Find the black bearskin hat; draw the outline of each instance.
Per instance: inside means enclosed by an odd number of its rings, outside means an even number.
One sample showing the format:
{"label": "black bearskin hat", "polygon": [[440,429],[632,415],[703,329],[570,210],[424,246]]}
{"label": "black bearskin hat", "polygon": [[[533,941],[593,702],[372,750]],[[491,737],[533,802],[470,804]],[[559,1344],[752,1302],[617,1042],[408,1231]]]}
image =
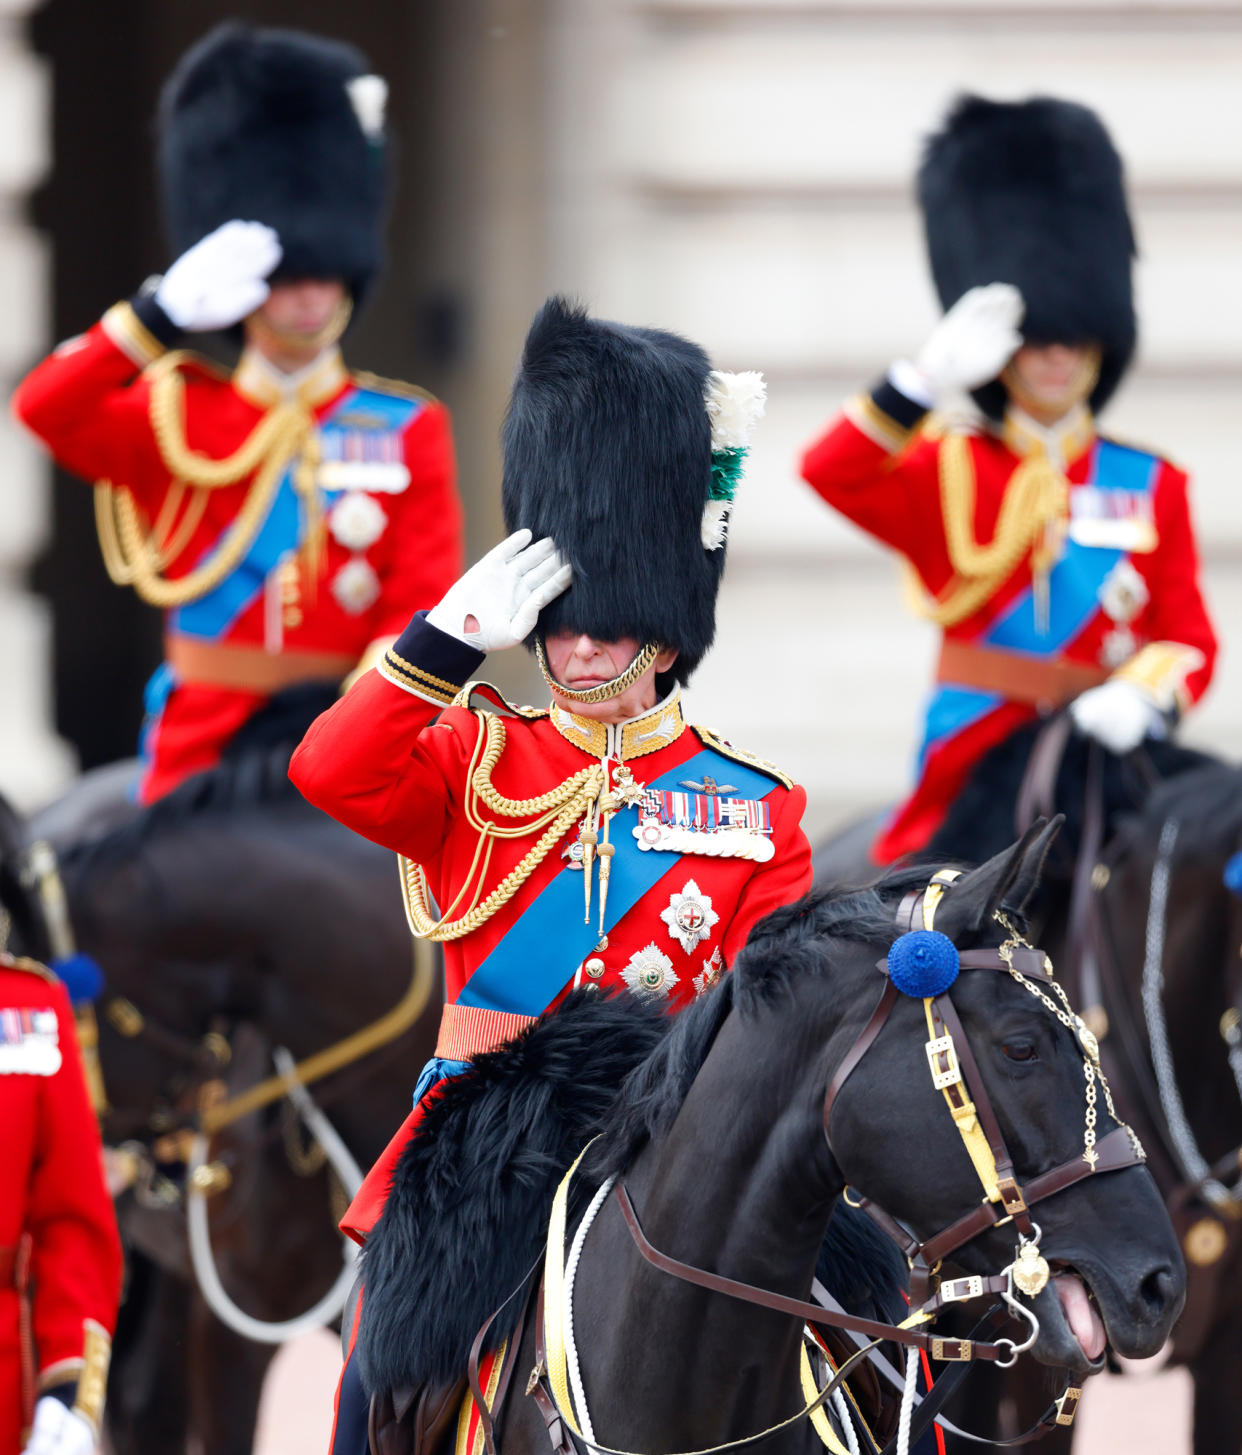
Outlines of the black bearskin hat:
{"label": "black bearskin hat", "polygon": [[259,29],[228,21],[213,30],[182,57],[162,91],[159,109],[158,166],[167,231],[175,256],[230,219],[262,222],[277,230],[283,252],[275,277],[341,278],[359,301],[382,264],[388,168],[382,120],[383,82],[371,77],[366,57],[354,47],[293,30]]}
{"label": "black bearskin hat", "polygon": [[[966,94],[956,101],[942,127],[927,143],[918,178],[918,196],[923,213],[932,273],[942,306],[947,309],[972,287],[1001,281],[1018,286],[1025,302],[1024,337],[1033,342],[1098,343],[1103,351],[1099,376],[1090,401],[1096,411],[1107,402],[1128,366],[1137,337],[1130,270],[1136,247],[1125,198],[1122,163],[1100,118],[1083,105],[1047,97],[1004,103]],[[1001,417],[1005,404],[1004,385],[997,380],[974,392],[976,400],[990,416]]]}
{"label": "black bearskin hat", "polygon": [[[725,558],[723,522],[713,537],[709,501],[727,496],[713,485],[713,421],[707,401],[715,379],[746,381],[751,419],[761,411],[762,385],[758,375],[715,376],[704,349],[674,334],[589,318],[584,308],[554,296],[542,306],[529,329],[503,428],[503,505],[507,529],[529,528],[536,538],[550,535],[574,569],[573,586],[542,610],[537,630],[545,635],[568,629],[608,641],[627,636],[679,650],[673,673],[684,684],[714,639],[716,599]],[[744,445],[732,451],[739,467]]]}

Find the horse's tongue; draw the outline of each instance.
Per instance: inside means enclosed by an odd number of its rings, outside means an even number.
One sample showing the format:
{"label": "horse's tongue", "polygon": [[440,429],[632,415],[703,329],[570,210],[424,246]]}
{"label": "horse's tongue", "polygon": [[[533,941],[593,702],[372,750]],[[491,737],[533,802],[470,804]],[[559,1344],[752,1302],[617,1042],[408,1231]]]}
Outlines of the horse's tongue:
{"label": "horse's tongue", "polygon": [[1098,1312],[1090,1300],[1083,1284],[1077,1276],[1070,1274],[1061,1274],[1054,1279],[1057,1295],[1071,1331],[1090,1360],[1094,1362],[1102,1356],[1106,1342],[1106,1333]]}

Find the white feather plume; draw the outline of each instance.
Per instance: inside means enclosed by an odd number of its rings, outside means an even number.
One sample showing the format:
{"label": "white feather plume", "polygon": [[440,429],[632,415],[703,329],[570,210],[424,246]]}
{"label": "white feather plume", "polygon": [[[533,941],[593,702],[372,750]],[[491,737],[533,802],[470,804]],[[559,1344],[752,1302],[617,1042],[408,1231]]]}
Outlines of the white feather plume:
{"label": "white feather plume", "polygon": [[711,425],[711,447],[713,451],[748,447],[756,423],[763,416],[766,397],[766,385],[762,374],[756,370],[734,373],[712,370],[708,379],[705,402]]}
{"label": "white feather plume", "polygon": [[704,550],[711,551],[721,549],[726,542],[733,501],[709,500],[704,503],[701,518],[701,543]]}
{"label": "white feather plume", "polygon": [[375,74],[366,74],[352,79],[345,83],[345,89],[363,132],[369,139],[378,140],[383,136],[388,92],[388,84],[384,78]]}

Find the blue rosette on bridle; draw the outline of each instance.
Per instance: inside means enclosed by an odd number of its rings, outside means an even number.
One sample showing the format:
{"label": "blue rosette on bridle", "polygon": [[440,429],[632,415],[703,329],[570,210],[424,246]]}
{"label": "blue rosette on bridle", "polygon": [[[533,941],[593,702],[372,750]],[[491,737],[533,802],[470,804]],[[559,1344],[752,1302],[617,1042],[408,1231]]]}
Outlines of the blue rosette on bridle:
{"label": "blue rosette on bridle", "polygon": [[1233,893],[1242,897],[1242,852],[1234,855],[1227,861],[1223,873],[1223,880],[1227,888]]}
{"label": "blue rosette on bridle", "polygon": [[92,957],[82,952],[75,953],[54,959],[51,968],[65,986],[71,1002],[75,1007],[94,1002],[102,992],[104,984],[103,970]]}
{"label": "blue rosette on bridle", "polygon": [[900,936],[890,948],[887,959],[888,973],[893,984],[902,993],[913,998],[922,999],[936,996],[948,990],[958,976],[960,965],[959,953],[952,940],[942,933],[934,930],[916,930]]}

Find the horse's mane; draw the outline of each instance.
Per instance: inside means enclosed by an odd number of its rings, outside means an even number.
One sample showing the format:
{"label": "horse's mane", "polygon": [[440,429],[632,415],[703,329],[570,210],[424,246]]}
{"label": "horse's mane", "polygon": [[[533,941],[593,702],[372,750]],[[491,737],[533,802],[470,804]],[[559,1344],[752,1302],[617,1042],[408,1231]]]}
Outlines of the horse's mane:
{"label": "horse's mane", "polygon": [[215,820],[224,821],[254,810],[264,811],[305,803],[287,775],[293,746],[288,744],[240,752],[189,778],[161,798],[134,813],[132,817],[102,833],[63,845],[58,852],[62,864],[78,869],[105,868],[128,861],[155,840],[188,826]]}
{"label": "horse's mane", "polygon": [[1176,819],[1179,824],[1178,854],[1228,854],[1236,851],[1242,838],[1242,768],[1222,762],[1214,762],[1182,774],[1157,786],[1132,824],[1129,832],[1156,842],[1167,820]]}
{"label": "horse's mane", "polygon": [[831,938],[887,947],[900,933],[891,909],[894,901],[912,889],[925,887],[931,872],[925,865],[892,870],[872,885],[843,892],[828,886],[770,914],[756,925],[731,971],[718,986],[677,1016],[672,1028],[654,1054],[629,1077],[606,1125],[590,1164],[591,1174],[601,1177],[625,1170],[646,1142],[661,1138],[673,1123],[729,1012],[735,1007],[744,1017],[788,992],[802,976],[819,974],[832,963],[823,942]]}

